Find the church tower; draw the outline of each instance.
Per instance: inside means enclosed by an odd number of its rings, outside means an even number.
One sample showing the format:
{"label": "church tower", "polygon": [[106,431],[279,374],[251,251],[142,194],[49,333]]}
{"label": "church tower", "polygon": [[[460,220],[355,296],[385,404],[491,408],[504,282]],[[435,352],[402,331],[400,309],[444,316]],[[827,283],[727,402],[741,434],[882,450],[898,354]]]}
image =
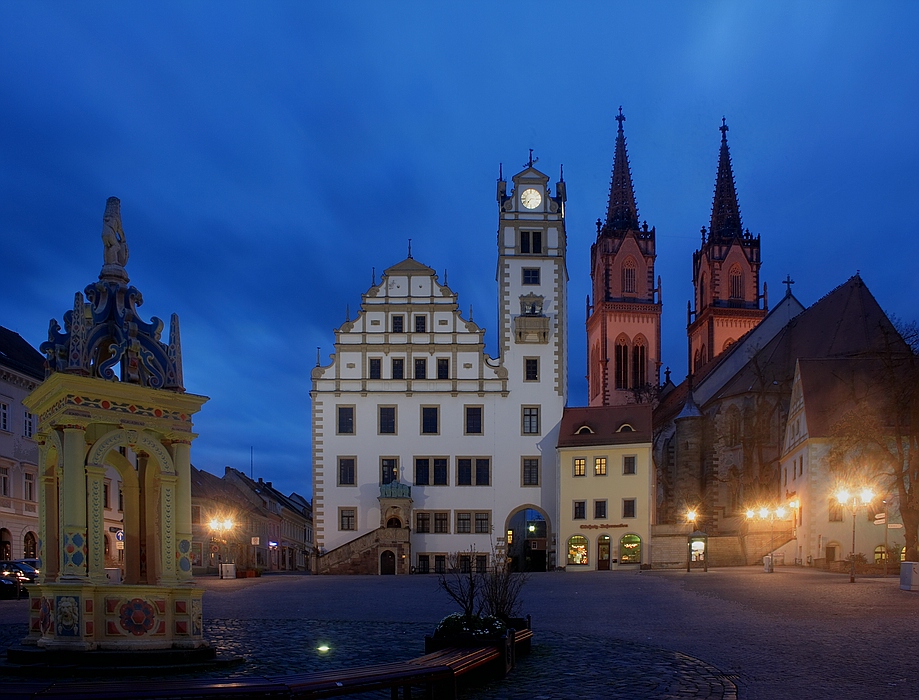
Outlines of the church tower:
{"label": "church tower", "polygon": [[509,385],[522,400],[536,405],[544,403],[547,387],[551,387],[551,393],[560,400],[556,413],[550,413],[551,406],[542,406],[542,414],[560,417],[567,394],[567,282],[565,213],[566,189],[562,176],[556,184],[554,197],[550,192],[549,177],[535,168],[531,150],[526,168],[512,178],[513,191],[508,195],[506,181],[500,175],[497,186],[497,201],[499,206],[498,263],[500,350],[504,365],[507,369]]}
{"label": "church tower", "polygon": [[688,308],[689,369],[693,373],[728,348],[763,319],[769,308],[764,284],[762,297],[759,292],[760,238],[743,229],[740,214],[726,134],[728,130],[724,118],[721,128],[722,138],[710,227],[708,231],[703,226],[701,248],[693,254],[693,281],[695,296],[695,310]]}
{"label": "church tower", "polygon": [[661,351],[660,320],[662,307],[660,278],[655,285],[654,265],[656,258],[655,229],[639,223],[623,128],[624,117],[620,108],[617,119],[618,127],[606,222],[597,221],[597,240],[591,247],[591,271],[593,302],[587,301],[588,394],[590,406],[622,405],[640,400],[642,390],[658,386]]}

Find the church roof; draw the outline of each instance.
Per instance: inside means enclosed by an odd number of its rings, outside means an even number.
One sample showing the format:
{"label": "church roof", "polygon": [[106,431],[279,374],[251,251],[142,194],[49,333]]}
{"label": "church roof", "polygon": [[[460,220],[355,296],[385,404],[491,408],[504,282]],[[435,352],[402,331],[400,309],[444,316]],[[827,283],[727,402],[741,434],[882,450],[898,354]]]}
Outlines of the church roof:
{"label": "church roof", "polygon": [[635,231],[639,228],[637,207],[631,175],[623,128],[624,117],[620,106],[616,119],[619,125],[615,148],[614,162],[611,179],[606,223],[603,231]]}
{"label": "church roof", "polygon": [[808,438],[832,437],[837,425],[844,416],[854,410],[866,413],[878,407],[885,391],[885,362],[876,358],[825,358],[821,359],[802,359],[797,362],[804,403]]}
{"label": "church roof", "polygon": [[411,257],[409,257],[404,260],[388,268],[384,272],[385,275],[400,274],[419,274],[432,275],[436,272],[431,268],[419,262]]}
{"label": "church roof", "polygon": [[756,354],[756,363],[748,362],[734,378],[724,386],[715,398],[745,393],[751,390],[758,382],[757,372],[762,373],[762,381],[776,386],[793,380],[796,362],[799,358],[876,357],[885,351],[888,339],[899,339],[899,335],[859,275],[856,274],[789,322],[771,341]]}
{"label": "church roof", "polygon": [[570,407],[564,409],[559,432],[558,447],[572,447],[629,444],[652,442],[652,413],[650,404],[632,404],[622,406]]}
{"label": "church roof", "polygon": [[710,238],[715,239],[728,239],[743,236],[741,218],[732,169],[732,165],[726,135],[728,129],[724,119],[721,127],[722,137],[710,227]]}
{"label": "church roof", "polygon": [[44,380],[44,357],[17,333],[0,325],[0,364],[14,371],[21,373],[38,380]]}

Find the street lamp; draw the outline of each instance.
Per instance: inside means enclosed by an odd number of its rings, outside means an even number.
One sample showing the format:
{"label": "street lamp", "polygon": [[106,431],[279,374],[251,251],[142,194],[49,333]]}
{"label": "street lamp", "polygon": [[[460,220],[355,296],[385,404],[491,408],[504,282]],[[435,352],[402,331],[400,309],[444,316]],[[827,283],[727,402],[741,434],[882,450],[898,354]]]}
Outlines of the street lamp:
{"label": "street lamp", "polygon": [[694,509],[690,509],[686,514],[686,520],[691,526],[691,533],[688,537],[687,548],[687,572],[691,572],[691,564],[694,554],[698,553],[697,556],[703,561],[703,571],[707,572],[708,559],[707,544],[707,535],[696,528],[696,522],[699,517],[698,512]]}
{"label": "street lamp", "polygon": [[857,512],[859,507],[869,505],[874,497],[873,492],[868,488],[863,488],[856,492],[851,492],[844,488],[837,492],[836,497],[840,504],[850,507],[852,518],[852,546],[850,556],[851,567],[850,568],[850,584],[855,582],[856,563],[855,561],[856,551],[856,520]]}
{"label": "street lamp", "polygon": [[[215,518],[210,519],[208,524],[213,538],[221,542],[226,547],[227,555],[229,557],[229,549],[227,541],[227,537],[236,525],[231,518]],[[224,574],[221,563],[218,561],[218,572],[220,578],[224,578]]]}
{"label": "street lamp", "polygon": [[788,512],[786,508],[782,506],[771,508],[762,505],[758,510],[750,509],[746,510],[746,515],[749,520],[759,519],[764,521],[769,519],[770,525],[770,548],[768,556],[769,560],[765,568],[765,572],[770,573],[774,573],[774,525],[776,518],[783,520],[786,518]]}

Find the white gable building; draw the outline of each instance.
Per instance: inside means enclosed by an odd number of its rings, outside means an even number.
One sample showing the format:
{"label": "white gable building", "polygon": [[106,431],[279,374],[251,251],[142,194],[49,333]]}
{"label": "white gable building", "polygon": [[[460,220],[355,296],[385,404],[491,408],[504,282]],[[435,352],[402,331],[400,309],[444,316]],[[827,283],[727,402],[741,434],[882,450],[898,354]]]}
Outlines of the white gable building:
{"label": "white gable building", "polygon": [[356,320],[346,322],[335,332],[335,351],[328,366],[317,366],[312,372],[314,521],[319,573],[407,573],[413,568],[431,571],[445,566],[449,555],[474,549],[480,566],[495,547],[502,551],[513,517],[534,510],[546,521],[546,562],[555,564],[556,500],[556,447],[559,423],[567,395],[567,285],[564,181],[557,182],[553,197],[546,176],[531,165],[512,179],[513,191],[499,178],[498,274],[499,357],[486,355],[484,331],[461,315],[457,294],[440,281],[433,270],[410,257],[388,269],[364,295]]}

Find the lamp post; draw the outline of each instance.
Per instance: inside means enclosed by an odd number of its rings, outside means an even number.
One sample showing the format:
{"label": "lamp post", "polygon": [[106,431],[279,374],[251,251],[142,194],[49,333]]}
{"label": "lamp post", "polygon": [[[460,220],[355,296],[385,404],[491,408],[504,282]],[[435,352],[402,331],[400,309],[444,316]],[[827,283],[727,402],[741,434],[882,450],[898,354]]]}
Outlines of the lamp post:
{"label": "lamp post", "polygon": [[850,583],[855,583],[856,564],[855,560],[856,552],[856,520],[857,512],[859,507],[869,505],[874,496],[873,492],[867,488],[863,488],[856,492],[851,492],[844,488],[836,493],[837,499],[841,504],[850,508],[852,517],[852,544],[850,556],[851,567],[850,568]]}
{"label": "lamp post", "polygon": [[[219,518],[214,518],[209,521],[209,527],[212,533],[212,537],[220,542],[226,548],[227,556],[229,556],[229,549],[227,541],[227,536],[233,529],[236,526],[232,519],[228,518],[221,519]],[[224,574],[221,566],[223,565],[218,561],[218,573],[220,578],[224,578]]]}
{"label": "lamp post", "polygon": [[686,518],[691,527],[691,532],[688,537],[687,548],[687,572],[691,572],[691,563],[693,559],[694,551],[699,550],[699,555],[703,563],[703,571],[707,572],[708,566],[707,535],[696,528],[696,522],[699,517],[697,510],[692,509],[686,512]]}
{"label": "lamp post", "polygon": [[756,510],[752,509],[748,509],[746,513],[747,518],[751,520],[755,519],[764,520],[769,520],[770,524],[770,537],[769,562],[765,569],[766,573],[774,573],[774,524],[776,519],[785,520],[787,513],[787,509],[782,506],[771,508],[763,506]]}

